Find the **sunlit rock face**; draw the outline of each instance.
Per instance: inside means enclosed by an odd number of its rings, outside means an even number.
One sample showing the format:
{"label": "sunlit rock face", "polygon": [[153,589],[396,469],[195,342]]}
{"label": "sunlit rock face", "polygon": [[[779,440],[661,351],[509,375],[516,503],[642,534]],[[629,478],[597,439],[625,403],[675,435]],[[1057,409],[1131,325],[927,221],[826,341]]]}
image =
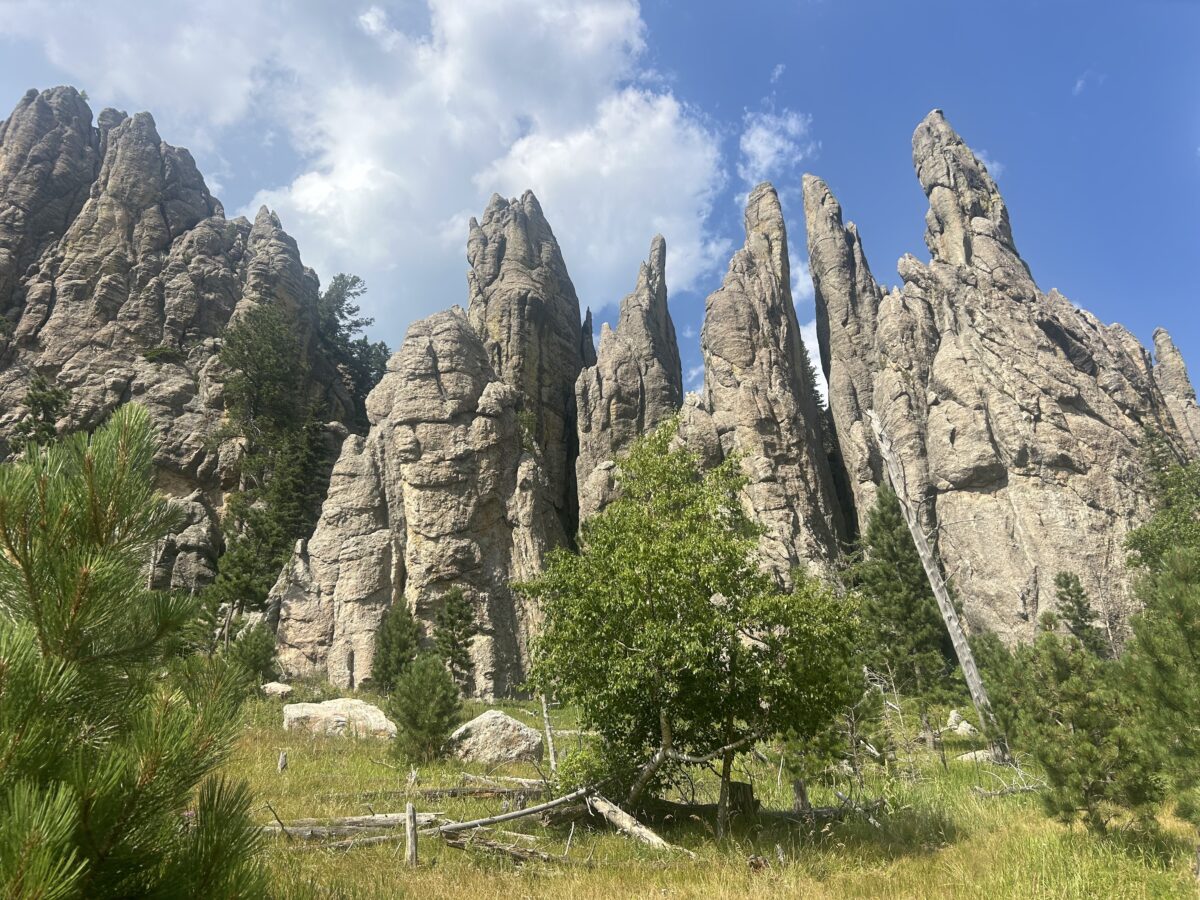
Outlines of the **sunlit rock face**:
{"label": "sunlit rock face", "polygon": [[1071,570],[1081,577],[1117,641],[1131,605],[1123,544],[1127,533],[1151,513],[1143,449],[1146,433],[1163,434],[1178,451],[1195,453],[1195,401],[1181,360],[1166,335],[1156,340],[1158,363],[1124,327],[1103,324],[1054,290],[1042,293],[1016,249],[1007,208],[992,177],[936,109],[918,127],[913,138],[913,166],[930,203],[925,236],[930,263],[906,255],[898,264],[903,287],[886,293],[873,279],[854,225],[843,225],[841,209],[824,182],[807,175],[804,187],[810,266],[815,288],[822,364],[829,382],[829,400],[840,457],[844,460],[857,521],[864,524],[882,474],[878,451],[864,414],[874,408],[904,464],[905,482],[897,487],[920,511],[971,626],[994,631],[1009,641],[1031,638],[1040,613],[1054,605],[1054,574]]}
{"label": "sunlit rock face", "polygon": [[721,287],[707,298],[701,341],[705,380],[701,394],[686,399],[681,421],[684,438],[710,464],[736,453],[748,481],[742,497],[749,512],[765,528],[759,546],[762,564],[786,587],[795,569],[823,572],[839,552],[846,528],[824,446],[823,417],[816,398],[792,298],[786,228],[777,192],[766,182],[750,192],[745,214],[746,244],[733,255]]}
{"label": "sunlit rock face", "polygon": [[160,438],[156,464],[160,487],[184,503],[185,528],[164,543],[152,571],[155,583],[187,588],[200,587],[213,578],[220,541],[218,518],[226,492],[237,483],[239,446],[217,440],[224,413],[222,369],[216,355],[224,327],[243,310],[266,299],[282,304],[301,326],[312,400],[322,402],[336,418],[347,415],[350,400],[341,376],[323,355],[314,333],[318,280],[301,262],[297,246],[266,208],[253,221],[225,218],[221,205],[209,192],[188,151],[162,142],[151,116],[104,109],[96,119],[82,96],[72,87],[28,92],[0,128],[0,335],[0,453],[7,453],[15,428],[26,412],[23,403],[31,377],[38,372],[72,391],[69,405],[57,428],[61,433],[97,427],[121,404],[133,400],[147,406]]}

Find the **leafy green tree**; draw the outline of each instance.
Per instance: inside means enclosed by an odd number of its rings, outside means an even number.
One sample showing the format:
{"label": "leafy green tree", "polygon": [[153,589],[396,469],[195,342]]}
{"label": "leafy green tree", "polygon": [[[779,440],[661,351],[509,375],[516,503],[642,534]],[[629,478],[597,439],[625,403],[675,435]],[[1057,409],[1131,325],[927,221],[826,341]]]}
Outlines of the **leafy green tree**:
{"label": "leafy green tree", "polygon": [[461,712],[461,701],[458,687],[441,659],[431,653],[422,653],[400,674],[390,695],[386,706],[389,717],[397,725],[397,734],[392,746],[393,752],[398,758],[412,762],[428,762],[442,755],[451,732],[458,722]]}
{"label": "leafy green tree", "polygon": [[536,689],[578,706],[586,727],[600,734],[602,749],[632,806],[649,790],[671,780],[683,766],[720,761],[722,787],[718,823],[723,829],[733,759],[760,738],[787,730],[808,734],[820,729],[861,691],[861,674],[850,664],[859,629],[853,606],[816,582],[800,579],[794,592],[781,594],[757,566],[755,547],[759,531],[744,512],[738,494],[744,482],[735,459],[703,473],[694,454],[671,446],[678,424],[671,420],[634,444],[618,465],[621,497],[583,525],[578,555],[560,549],[550,555],[544,574],[518,589],[540,604],[545,624],[535,646],[532,682]]}
{"label": "leafy green tree", "polygon": [[900,692],[924,696],[948,685],[956,664],[954,650],[894,490],[886,484],[880,486],[875,506],[869,513],[867,529],[862,541],[863,558],[849,569],[849,581],[864,598],[864,618],[873,634],[867,657],[868,667],[890,676]]}
{"label": "leafy green tree", "polygon": [[470,654],[470,641],[478,632],[473,607],[460,588],[453,588],[442,597],[440,607],[435,615],[433,630],[434,643],[438,653],[446,664],[454,680],[461,686],[465,686],[474,669],[474,664]]}
{"label": "leafy green tree", "polygon": [[1053,618],[1056,624],[1060,624],[1077,639],[1085,650],[1100,658],[1108,658],[1113,655],[1111,645],[1102,630],[1096,626],[1096,614],[1078,576],[1073,573],[1061,572],[1056,575],[1055,581],[1058,606]]}
{"label": "leafy green tree", "polygon": [[254,680],[258,684],[273,680],[278,674],[275,662],[275,635],[264,622],[258,622],[242,631],[229,645],[227,652],[230,660],[241,666]]}
{"label": "leafy green tree", "polygon": [[20,444],[44,446],[57,439],[56,422],[65,413],[71,392],[48,379],[42,373],[35,373],[31,379],[24,401],[27,412],[15,429]]}
{"label": "leafy green tree", "polygon": [[264,896],[265,888],[248,789],[217,774],[237,733],[237,709],[245,690],[245,671],[223,659],[171,659],[176,637],[196,613],[193,599],[147,590],[143,569],[154,545],[179,524],[175,509],[152,488],[153,437],[146,411],[132,404],[120,408],[93,436],[74,435],[0,467],[0,894],[11,897]]}
{"label": "leafy green tree", "polygon": [[400,677],[411,665],[416,658],[420,648],[420,631],[404,601],[395,602],[384,612],[375,637],[375,651],[372,661],[371,680],[377,689],[386,694],[393,692]]}

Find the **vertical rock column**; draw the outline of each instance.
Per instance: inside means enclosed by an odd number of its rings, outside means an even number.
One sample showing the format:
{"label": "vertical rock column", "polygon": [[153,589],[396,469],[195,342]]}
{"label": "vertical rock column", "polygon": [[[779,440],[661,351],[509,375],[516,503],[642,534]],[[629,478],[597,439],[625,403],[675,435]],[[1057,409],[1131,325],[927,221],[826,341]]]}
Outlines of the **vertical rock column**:
{"label": "vertical rock column", "polygon": [[651,242],[649,258],[641,266],[635,291],[622,300],[616,330],[604,325],[595,364],[583,370],[575,386],[579,426],[579,456],[576,464],[580,521],[597,512],[615,496],[614,461],[636,439],[679,410],[682,400],[682,371],[674,327],[668,308],[665,274],[666,243],[660,235]]}

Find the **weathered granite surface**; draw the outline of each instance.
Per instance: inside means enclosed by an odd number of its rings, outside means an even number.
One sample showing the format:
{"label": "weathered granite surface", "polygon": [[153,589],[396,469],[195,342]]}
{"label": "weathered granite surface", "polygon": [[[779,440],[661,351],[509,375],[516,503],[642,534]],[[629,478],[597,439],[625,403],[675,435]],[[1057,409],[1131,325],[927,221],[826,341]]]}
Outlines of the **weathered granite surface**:
{"label": "weathered granite surface", "polygon": [[830,386],[830,407],[860,521],[866,519],[881,472],[864,411],[874,408],[905,463],[905,482],[897,488],[921,509],[970,626],[992,630],[1010,641],[1032,636],[1039,613],[1054,604],[1054,575],[1064,570],[1078,573],[1118,639],[1130,606],[1123,540],[1151,511],[1141,449],[1147,430],[1162,433],[1182,448],[1194,403],[1181,361],[1165,334],[1157,341],[1158,369],[1140,343],[1121,325],[1105,325],[1056,292],[1042,293],[1014,245],[1008,212],[995,181],[936,109],[919,125],[913,139],[913,164],[930,203],[926,234],[930,263],[906,255],[898,264],[904,288],[885,293],[871,277],[856,229],[842,224],[840,208],[823,181],[807,176],[804,185],[811,273],[815,284],[822,361]]}
{"label": "weathered granite surface", "polygon": [[200,586],[212,578],[221,540],[216,518],[238,476],[239,446],[213,441],[223,417],[223,372],[217,357],[222,329],[245,308],[267,300],[283,304],[304,330],[313,399],[324,398],[334,416],[345,416],[350,405],[343,379],[322,356],[313,329],[319,282],[302,264],[296,245],[269,211],[262,209],[254,222],[226,219],[187,151],[162,142],[151,115],[103,110],[93,126],[91,110],[75,88],[62,87],[27,94],[0,128],[0,316],[0,456],[25,412],[23,401],[32,374],[40,373],[72,391],[69,406],[58,426],[60,432],[96,428],[118,405],[134,399],[147,407],[161,439],[156,464],[160,486],[186,505],[186,530],[169,538],[155,567],[156,582],[184,587]]}
{"label": "weathered granite surface", "polygon": [[750,192],[745,215],[746,243],[731,259],[722,287],[707,298],[701,346],[705,369],[703,394],[685,401],[681,427],[685,439],[709,464],[736,451],[749,481],[743,493],[748,510],[766,529],[759,546],[764,566],[787,586],[794,568],[820,571],[837,556],[846,530],[824,446],[823,418],[810,375],[793,301],[785,224],[777,192],[766,182]]}
{"label": "weathered granite surface", "polygon": [[406,603],[427,636],[444,595],[459,587],[474,605],[480,632],[470,648],[475,664],[473,693],[483,696],[513,694],[524,678],[530,639],[539,625],[538,611],[509,589],[509,582],[534,576],[546,551],[566,540],[540,459],[519,417],[524,398],[494,371],[488,349],[459,306],[413,324],[382,381],[367,398],[371,428],[367,437],[349,436],[336,466],[313,539],[300,544],[271,594],[278,621],[279,663],[287,676],[323,675],[336,685],[352,688],[370,676],[375,633],[384,610],[392,603]]}
{"label": "weathered granite surface", "polygon": [[[604,323],[595,362],[581,372],[575,386],[578,415],[579,455],[576,464],[580,521],[597,512],[615,496],[614,461],[636,439],[679,411],[683,395],[682,370],[674,327],[668,308],[665,274],[666,244],[660,235],[652,240],[648,260],[641,265],[636,289],[622,301],[616,330]],[[590,314],[584,326],[590,327]]]}
{"label": "weathered granite surface", "polygon": [[540,448],[551,497],[567,533],[573,533],[577,519],[574,462],[576,448],[574,387],[587,349],[581,325],[579,303],[558,244],[535,196],[528,190],[518,199],[507,200],[494,194],[480,220],[471,219],[468,242],[469,320],[486,348],[488,360],[496,374],[524,397],[532,438]]}

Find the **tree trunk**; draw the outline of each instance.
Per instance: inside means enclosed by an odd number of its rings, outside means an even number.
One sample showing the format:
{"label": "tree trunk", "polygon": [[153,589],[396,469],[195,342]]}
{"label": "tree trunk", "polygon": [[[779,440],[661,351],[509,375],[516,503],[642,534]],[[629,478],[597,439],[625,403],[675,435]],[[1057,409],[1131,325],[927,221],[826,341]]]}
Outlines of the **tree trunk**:
{"label": "tree trunk", "polygon": [[793,812],[807,812],[811,810],[811,805],[806,786],[806,781],[802,778],[798,777],[792,780],[793,798]]}
{"label": "tree trunk", "polygon": [[867,410],[867,416],[911,535],[921,560],[952,643],[977,713],[985,731],[993,743],[993,752],[1001,762],[1009,759],[1007,744],[992,713],[990,702],[970,648],[934,554],[917,519],[909,500],[903,467],[893,447],[883,431],[879,418],[873,410]]}
{"label": "tree trunk", "polygon": [[717,810],[716,834],[718,839],[724,839],[728,834],[731,772],[734,751],[728,749],[723,755],[720,782],[720,791]]}

